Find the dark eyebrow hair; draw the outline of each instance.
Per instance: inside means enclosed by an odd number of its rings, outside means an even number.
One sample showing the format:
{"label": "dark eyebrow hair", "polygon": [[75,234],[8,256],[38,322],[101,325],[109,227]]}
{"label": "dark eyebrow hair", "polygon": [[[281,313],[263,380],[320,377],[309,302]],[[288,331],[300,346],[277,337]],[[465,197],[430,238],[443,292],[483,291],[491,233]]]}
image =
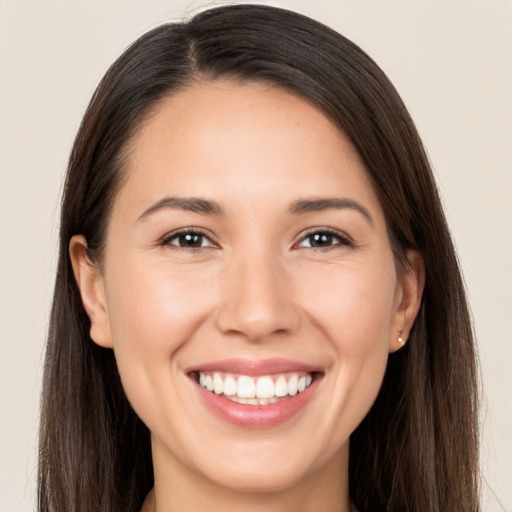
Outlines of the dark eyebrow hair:
{"label": "dark eyebrow hair", "polygon": [[147,208],[141,215],[138,220],[139,221],[143,220],[153,213],[163,209],[176,209],[209,215],[223,215],[223,211],[219,204],[213,201],[199,198],[165,197]]}
{"label": "dark eyebrow hair", "polygon": [[[152,214],[163,209],[178,209],[208,215],[223,215],[224,211],[220,205],[214,201],[198,198],[165,197],[148,207],[141,215],[137,221],[143,220]],[[292,214],[298,215],[313,212],[317,212],[329,209],[351,209],[360,213],[373,225],[373,219],[368,210],[363,206],[354,200],[346,198],[322,198],[318,199],[304,199],[298,200],[292,203],[289,210]]]}
{"label": "dark eyebrow hair", "polygon": [[329,209],[351,209],[360,213],[373,225],[374,221],[368,210],[358,202],[347,198],[320,198],[318,199],[304,199],[293,202],[290,208],[290,212],[293,214],[303,214],[313,212],[317,212]]}

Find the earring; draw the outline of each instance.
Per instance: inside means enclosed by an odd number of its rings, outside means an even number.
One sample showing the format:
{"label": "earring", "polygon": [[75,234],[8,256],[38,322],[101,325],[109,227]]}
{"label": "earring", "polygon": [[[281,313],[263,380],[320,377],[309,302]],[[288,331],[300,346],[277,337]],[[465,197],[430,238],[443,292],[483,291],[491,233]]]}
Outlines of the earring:
{"label": "earring", "polygon": [[400,345],[402,345],[406,342],[405,341],[401,335],[402,335],[403,331],[404,330],[399,330],[398,332],[399,336],[398,336],[397,340]]}

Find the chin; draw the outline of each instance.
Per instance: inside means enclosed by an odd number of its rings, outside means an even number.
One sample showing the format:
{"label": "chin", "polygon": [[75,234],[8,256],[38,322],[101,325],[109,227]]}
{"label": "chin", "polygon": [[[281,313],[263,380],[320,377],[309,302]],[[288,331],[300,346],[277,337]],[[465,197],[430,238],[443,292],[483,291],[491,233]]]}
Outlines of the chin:
{"label": "chin", "polygon": [[288,466],[281,463],[276,463],[276,467],[263,467],[247,465],[244,467],[228,468],[224,467],[221,472],[211,476],[213,483],[236,492],[245,493],[264,494],[282,492],[297,486],[306,475],[300,467]]}
{"label": "chin", "polygon": [[247,445],[241,450],[237,451],[235,446],[222,450],[220,454],[211,453],[207,460],[202,460],[200,466],[196,466],[197,470],[207,477],[213,484],[239,493],[279,493],[304,485],[308,482],[316,481],[315,474],[319,477],[330,466],[337,466],[341,460],[348,460],[348,442],[344,444],[342,449],[335,453],[332,448],[321,450],[312,443],[308,446],[296,446],[300,443],[292,442],[287,446],[276,447],[271,441],[266,443],[254,445],[251,450]]}

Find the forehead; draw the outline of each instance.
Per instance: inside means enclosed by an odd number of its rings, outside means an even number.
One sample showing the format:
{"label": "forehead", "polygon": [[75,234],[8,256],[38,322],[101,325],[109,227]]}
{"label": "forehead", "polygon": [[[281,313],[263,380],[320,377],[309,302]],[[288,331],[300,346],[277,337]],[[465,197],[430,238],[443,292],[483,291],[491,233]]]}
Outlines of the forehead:
{"label": "forehead", "polygon": [[162,100],[143,124],[133,141],[124,183],[117,201],[131,206],[157,200],[159,195],[209,196],[214,195],[220,199],[233,200],[237,198],[245,204],[260,196],[268,197],[274,195],[277,202],[283,202],[294,196],[356,193],[380,209],[360,158],[350,141],[320,110],[304,99],[276,87],[259,83],[242,84],[228,81],[195,84]]}

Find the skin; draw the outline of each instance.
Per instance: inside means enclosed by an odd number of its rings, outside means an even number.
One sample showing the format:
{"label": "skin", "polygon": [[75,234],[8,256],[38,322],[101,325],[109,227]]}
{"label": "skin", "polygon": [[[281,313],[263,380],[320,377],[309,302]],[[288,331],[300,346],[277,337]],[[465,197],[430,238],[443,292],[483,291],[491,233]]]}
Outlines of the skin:
{"label": "skin", "polygon": [[[348,455],[350,435],[367,413],[379,390],[390,351],[399,350],[398,333],[406,340],[419,306],[423,285],[423,267],[420,256],[409,251],[407,269],[397,276],[383,213],[360,160],[350,142],[322,113],[301,98],[266,85],[223,82],[196,84],[164,100],[135,137],[125,180],[115,200],[109,223],[105,253],[100,264],[92,264],[85,255],[86,240],[77,234],[69,245],[75,275],[91,325],[91,338],[102,347],[113,348],[127,397],[151,431],[156,484],[145,505],[147,511],[348,511]],[[242,428],[220,419],[204,406],[186,369],[199,364],[236,357],[254,359],[283,358],[315,365],[324,373],[311,399],[302,410],[284,423],[264,429]],[[147,209],[167,196],[203,198],[217,202],[224,214],[207,214],[163,207],[140,218]],[[314,198],[344,198],[359,204],[369,216],[354,207],[332,208],[297,214],[289,211],[295,201]],[[200,248],[181,247],[169,234],[191,226],[207,234]],[[324,232],[327,228],[337,233],[321,248],[312,248],[311,230]]]}

